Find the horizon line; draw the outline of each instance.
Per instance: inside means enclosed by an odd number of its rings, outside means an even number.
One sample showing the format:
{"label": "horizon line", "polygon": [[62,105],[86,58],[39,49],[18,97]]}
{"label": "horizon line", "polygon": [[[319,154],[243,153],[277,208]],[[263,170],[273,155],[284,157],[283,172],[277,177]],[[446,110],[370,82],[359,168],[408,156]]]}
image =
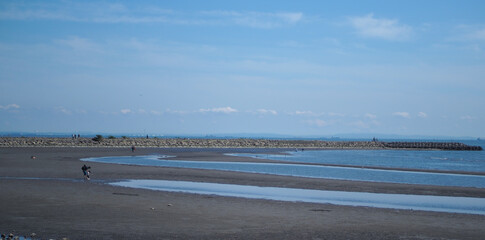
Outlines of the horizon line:
{"label": "horizon line", "polygon": [[271,133],[177,133],[168,133],[164,134],[160,133],[148,133],[134,132],[130,133],[98,132],[85,131],[63,132],[53,132],[7,131],[0,131],[0,137],[13,137],[10,135],[19,136],[64,136],[68,137],[74,134],[78,135],[79,134],[91,136],[99,135],[112,136],[149,137],[160,137],[165,138],[176,137],[191,137],[202,138],[206,137],[208,138],[213,137],[220,138],[222,137],[235,138],[296,138],[319,139],[317,138],[334,139],[336,138],[345,139],[381,138],[386,139],[421,139],[430,140],[437,139],[442,140],[447,139],[451,140],[455,139],[462,140],[478,140],[482,138],[477,136],[459,136],[429,135],[407,134],[370,133],[351,133],[329,134],[307,135]]}

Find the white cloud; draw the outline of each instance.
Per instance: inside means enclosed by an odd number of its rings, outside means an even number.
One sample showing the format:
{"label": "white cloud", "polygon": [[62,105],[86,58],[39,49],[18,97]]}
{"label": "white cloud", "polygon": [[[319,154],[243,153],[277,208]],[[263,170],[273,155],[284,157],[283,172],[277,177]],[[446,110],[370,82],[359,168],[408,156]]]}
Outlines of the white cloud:
{"label": "white cloud", "polygon": [[325,121],[320,119],[312,119],[314,120],[310,120],[304,121],[308,124],[313,126],[322,127],[326,126],[329,124]]}
{"label": "white cloud", "polygon": [[3,110],[16,109],[20,108],[20,106],[16,104],[11,104],[7,105],[4,105],[6,106],[0,105],[0,109]]}
{"label": "white cloud", "polygon": [[331,112],[329,112],[328,115],[334,117],[344,117],[345,115],[346,114]]}
{"label": "white cloud", "polygon": [[288,113],[289,115],[293,115],[310,116],[317,116],[324,115],[320,113],[316,113],[311,111],[301,110],[296,110],[298,111]]}
{"label": "white cloud", "polygon": [[354,121],[349,123],[350,126],[353,126],[359,128],[363,128],[368,129],[375,126],[379,126],[380,124],[381,123],[373,119],[368,119],[370,120],[360,120]]}
{"label": "white cloud", "polygon": [[480,40],[485,40],[485,28],[481,29],[480,29],[473,32],[469,34],[469,38],[471,39]]}
{"label": "white cloud", "polygon": [[258,109],[257,112],[261,114],[269,114],[276,115],[278,114],[277,111],[273,110],[262,109]]}
{"label": "white cloud", "polygon": [[375,115],[370,113],[367,113],[363,116],[365,116],[365,118],[371,119],[375,119],[378,117]]}
{"label": "white cloud", "polygon": [[150,113],[154,115],[158,115],[156,116],[162,115],[162,112],[154,110],[151,110]]}
{"label": "white cloud", "polygon": [[186,114],[190,113],[187,111],[177,110],[173,110],[169,108],[165,110],[166,113],[177,114]]}
{"label": "white cloud", "polygon": [[464,115],[466,116],[461,116],[460,119],[463,120],[471,120],[475,119],[475,118],[469,115]]}
{"label": "white cloud", "polygon": [[39,2],[34,4],[13,2],[0,9],[0,19],[17,20],[46,20],[80,22],[115,23],[160,23],[182,25],[226,25],[230,24],[258,28],[272,28],[295,24],[301,21],[303,17],[303,13],[299,12],[253,12],[231,11],[210,11],[192,12],[174,11],[170,9],[162,9],[142,6],[138,7],[128,7],[122,4],[116,3],[92,3],[80,1],[75,3],[70,1],[53,4],[46,2]]}
{"label": "white cloud", "polygon": [[305,45],[296,41],[292,40],[287,40],[285,41],[280,42],[279,41],[278,46],[284,47],[297,48],[301,48],[305,47]]}
{"label": "white cloud", "polygon": [[369,124],[366,123],[360,120],[350,123],[351,126],[354,126],[360,128],[368,128],[370,127]]}
{"label": "white cloud", "polygon": [[123,114],[127,114],[133,112],[129,109],[122,109],[119,111]]}
{"label": "white cloud", "polygon": [[385,39],[388,40],[403,40],[407,39],[411,36],[412,32],[412,27],[399,23],[398,20],[392,19],[378,18],[374,18],[373,13],[367,15],[359,17],[351,17],[349,20],[351,25],[354,27],[358,34],[364,37]]}
{"label": "white cloud", "polygon": [[264,29],[279,27],[286,25],[292,25],[298,23],[303,17],[303,13],[299,12],[249,12],[227,11],[207,11],[201,13],[208,16],[214,17],[213,21],[214,20],[223,24],[232,23],[238,25],[256,28],[266,28]]}
{"label": "white cloud", "polygon": [[397,116],[405,118],[410,118],[410,114],[407,112],[394,112],[393,115],[396,116]]}
{"label": "white cloud", "polygon": [[71,111],[63,107],[58,107],[55,109],[62,113],[67,115],[71,115],[72,113]]}
{"label": "white cloud", "polygon": [[150,11],[149,9],[129,8],[121,4],[114,4],[98,2],[95,3],[66,1],[53,4],[46,1],[32,4],[28,3],[13,2],[0,11],[0,19],[19,20],[49,20],[60,21],[83,22],[116,23],[140,23],[167,22],[171,21],[166,17],[172,11]]}
{"label": "white cloud", "polygon": [[482,24],[482,26],[472,25],[467,25],[463,24],[455,27],[456,32],[454,36],[449,38],[448,40],[457,42],[484,41],[485,41],[485,28]]}
{"label": "white cloud", "polygon": [[425,118],[428,116],[427,114],[423,112],[419,112],[418,115],[418,117]]}
{"label": "white cloud", "polygon": [[207,112],[222,113],[227,113],[225,114],[231,113],[238,112],[238,110],[230,107],[221,107],[219,108],[202,109],[201,109],[198,111],[203,113]]}
{"label": "white cloud", "polygon": [[311,111],[297,111],[299,110],[295,111],[295,115],[312,115],[315,114]]}
{"label": "white cloud", "polygon": [[67,46],[72,49],[76,51],[84,51],[82,52],[89,51],[93,51],[100,52],[102,51],[102,47],[96,44],[88,39],[82,38],[76,36],[72,36],[65,39],[61,39],[56,41],[58,43],[62,45]]}
{"label": "white cloud", "polygon": [[293,23],[293,24],[298,22],[302,19],[303,15],[303,13],[299,12],[296,12],[292,13],[282,13],[272,14],[278,16],[280,18],[289,23]]}

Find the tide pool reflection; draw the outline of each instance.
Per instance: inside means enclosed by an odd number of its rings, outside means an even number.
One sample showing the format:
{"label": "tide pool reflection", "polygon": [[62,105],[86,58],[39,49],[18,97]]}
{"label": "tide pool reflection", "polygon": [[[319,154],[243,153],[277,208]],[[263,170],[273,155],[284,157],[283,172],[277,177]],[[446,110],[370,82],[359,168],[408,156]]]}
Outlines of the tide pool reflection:
{"label": "tide pool reflection", "polygon": [[190,161],[164,160],[159,159],[168,156],[153,156],[106,157],[81,159],[80,160],[107,163],[168,167],[220,170],[255,173],[280,175],[304,177],[334,179],[360,181],[383,182],[412,184],[469,187],[485,188],[485,176],[475,175],[453,174],[388,170],[367,169],[348,167],[340,167],[292,164],[268,163],[236,162],[224,162]]}
{"label": "tide pool reflection", "polygon": [[326,203],[339,205],[358,206],[399,209],[462,213],[476,214],[485,215],[485,199],[481,198],[459,197],[437,196],[398,194],[389,194],[358,192],[330,191],[288,188],[264,187],[241,185],[178,181],[154,180],[128,180],[126,181],[111,183],[112,185],[135,188],[165,191],[215,195],[224,196],[287,201],[321,203]]}

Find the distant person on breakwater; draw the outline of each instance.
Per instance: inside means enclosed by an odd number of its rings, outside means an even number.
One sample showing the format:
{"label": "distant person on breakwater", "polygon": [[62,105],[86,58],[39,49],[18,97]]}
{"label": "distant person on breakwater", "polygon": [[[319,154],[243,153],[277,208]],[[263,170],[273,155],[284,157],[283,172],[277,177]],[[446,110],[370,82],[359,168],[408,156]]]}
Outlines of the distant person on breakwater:
{"label": "distant person on breakwater", "polygon": [[84,177],[86,180],[90,180],[90,170],[88,170],[92,167],[88,166],[87,166],[84,164],[81,169],[82,169]]}
{"label": "distant person on breakwater", "polygon": [[133,147],[132,145],[131,150],[133,152],[136,150],[134,145]]}

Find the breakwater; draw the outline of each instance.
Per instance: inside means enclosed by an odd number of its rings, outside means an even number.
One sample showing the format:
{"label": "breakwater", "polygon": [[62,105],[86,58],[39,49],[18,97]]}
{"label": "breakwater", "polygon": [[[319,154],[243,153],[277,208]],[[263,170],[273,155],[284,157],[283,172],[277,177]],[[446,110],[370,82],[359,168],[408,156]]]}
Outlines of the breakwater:
{"label": "breakwater", "polygon": [[209,139],[169,138],[105,138],[101,139],[83,138],[58,138],[36,137],[0,137],[0,147],[132,147],[130,146],[141,147],[172,148],[288,148],[292,149],[296,148],[301,149],[416,149],[457,150],[482,150],[481,146],[470,146],[462,143],[452,142],[392,142],[370,141],[332,141],[310,140],[284,140],[262,139],[249,139],[245,138],[235,139]]}
{"label": "breakwater", "polygon": [[476,151],[481,151],[483,147],[477,146],[472,146],[461,143],[453,142],[382,142],[382,143],[385,148],[404,149],[430,149],[453,150]]}

